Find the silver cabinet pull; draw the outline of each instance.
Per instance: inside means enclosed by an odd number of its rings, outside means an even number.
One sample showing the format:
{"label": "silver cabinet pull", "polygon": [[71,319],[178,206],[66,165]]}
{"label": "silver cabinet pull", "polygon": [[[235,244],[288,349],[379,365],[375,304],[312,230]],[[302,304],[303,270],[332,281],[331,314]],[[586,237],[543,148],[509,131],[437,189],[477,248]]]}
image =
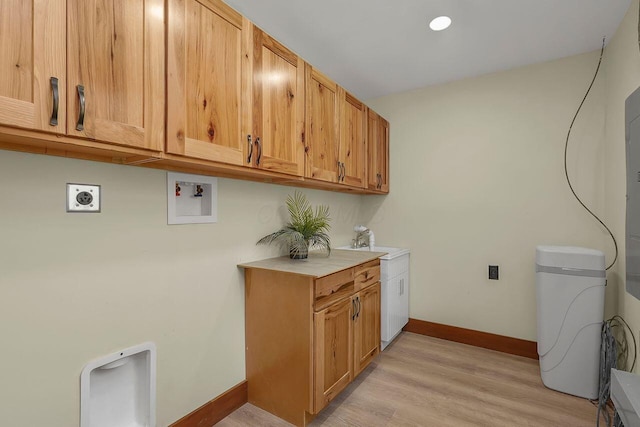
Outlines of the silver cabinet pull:
{"label": "silver cabinet pull", "polygon": [[50,83],[52,88],[53,98],[53,106],[52,113],[49,124],[52,126],[58,126],[58,119],[59,99],[59,95],[58,78],[54,77],[50,77]]}
{"label": "silver cabinet pull", "polygon": [[80,131],[84,130],[84,124],[85,110],[86,106],[85,99],[84,86],[80,85],[77,85],[77,90],[79,98],[80,106],[78,120],[76,126],[76,131]]}
{"label": "silver cabinet pull", "polygon": [[251,160],[253,152],[253,147],[252,138],[250,134],[248,134],[247,137],[248,147],[249,153],[247,159],[247,163],[251,163]]}

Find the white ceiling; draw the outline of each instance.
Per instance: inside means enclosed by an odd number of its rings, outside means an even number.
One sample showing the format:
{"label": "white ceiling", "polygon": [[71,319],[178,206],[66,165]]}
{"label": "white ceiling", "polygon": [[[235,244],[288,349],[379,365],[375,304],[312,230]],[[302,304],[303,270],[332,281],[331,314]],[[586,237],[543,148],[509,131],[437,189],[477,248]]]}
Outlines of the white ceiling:
{"label": "white ceiling", "polygon": [[[407,90],[596,50],[601,47],[603,37],[612,38],[632,0],[259,0],[224,0],[230,5],[313,65],[363,100]],[[449,15],[454,22],[448,30],[433,33],[428,27],[429,20],[440,15]]]}

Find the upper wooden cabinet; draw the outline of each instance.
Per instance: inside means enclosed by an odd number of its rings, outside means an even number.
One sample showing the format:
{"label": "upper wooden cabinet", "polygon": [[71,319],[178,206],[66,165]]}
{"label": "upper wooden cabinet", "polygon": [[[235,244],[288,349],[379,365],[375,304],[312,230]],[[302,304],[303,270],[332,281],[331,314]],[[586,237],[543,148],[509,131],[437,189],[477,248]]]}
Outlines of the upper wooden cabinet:
{"label": "upper wooden cabinet", "polygon": [[361,188],[366,186],[365,180],[366,146],[367,106],[344,90],[341,91],[342,102],[341,135],[339,155],[339,160],[342,164],[342,182],[347,185]]}
{"label": "upper wooden cabinet", "polygon": [[161,151],[164,145],[164,100],[165,96],[164,37],[164,0],[68,0],[67,45],[67,99],[68,103],[67,134],[126,146]]}
{"label": "upper wooden cabinet", "polygon": [[174,154],[300,176],[304,176],[304,146],[302,141],[304,121],[304,62],[296,55],[219,0],[169,0],[168,25],[168,85],[167,152]]}
{"label": "upper wooden cabinet", "polygon": [[389,122],[377,114],[373,110],[369,110],[367,130],[368,158],[367,177],[368,189],[376,192],[385,193],[389,193]]}
{"label": "upper wooden cabinet", "polygon": [[65,54],[66,36],[66,0],[0,0],[0,80],[0,124],[30,129],[60,133],[65,133],[66,107],[66,58]]}
{"label": "upper wooden cabinet", "polygon": [[0,82],[0,123],[40,131],[47,131],[132,147],[159,151],[163,149],[164,133],[164,0],[133,0],[124,2],[115,0],[0,0],[0,68],[2,75]]}
{"label": "upper wooden cabinet", "polygon": [[167,151],[175,154],[238,165],[246,163],[245,153],[252,148],[248,146],[247,135],[243,135],[240,109],[244,108],[242,87],[243,65],[243,17],[219,0],[168,0],[168,55],[167,59],[168,69],[167,90],[168,106],[167,129]]}
{"label": "upper wooden cabinet", "polygon": [[0,148],[126,164],[147,165],[153,167],[335,190],[365,193],[388,193],[388,123],[345,90],[220,0],[0,0]]}
{"label": "upper wooden cabinet", "polygon": [[306,176],[314,179],[338,183],[361,188],[365,187],[365,145],[367,117],[367,109],[365,105],[334,82],[307,64],[306,81],[306,171]]}
{"label": "upper wooden cabinet", "polygon": [[338,159],[339,151],[340,105],[340,90],[337,84],[319,72],[308,64],[306,64],[306,110],[305,114],[306,120],[305,142],[306,162],[306,176],[315,179],[331,182],[337,182],[342,175],[342,166]]}
{"label": "upper wooden cabinet", "polygon": [[304,176],[304,141],[303,143],[305,101],[304,96],[304,78],[305,68],[302,59],[257,27],[252,25],[252,42],[249,65],[252,87],[249,104],[252,108],[248,112],[253,148],[248,157],[254,166],[266,170],[300,176]]}

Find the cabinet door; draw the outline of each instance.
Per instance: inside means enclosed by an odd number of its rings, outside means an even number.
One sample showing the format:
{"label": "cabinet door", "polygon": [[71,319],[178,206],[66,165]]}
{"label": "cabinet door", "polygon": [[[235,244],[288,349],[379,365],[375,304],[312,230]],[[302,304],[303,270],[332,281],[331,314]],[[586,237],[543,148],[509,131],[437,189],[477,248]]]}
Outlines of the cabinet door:
{"label": "cabinet door", "polygon": [[367,141],[368,149],[367,188],[377,192],[388,193],[389,189],[389,122],[370,109],[368,115]]}
{"label": "cabinet door", "polygon": [[378,143],[380,127],[379,124],[380,118],[374,111],[369,109],[367,117],[367,189],[377,191],[379,187],[378,153]]}
{"label": "cabinet door", "polygon": [[354,330],[354,376],[358,375],[371,361],[379,352],[380,344],[380,281],[355,295],[356,307]]}
{"label": "cabinet door", "polygon": [[349,297],[341,300],[321,311],[314,313],[314,413],[318,413],[322,409],[349,384],[352,379],[352,357],[353,319],[352,319],[354,300]]}
{"label": "cabinet door", "polygon": [[304,176],[304,145],[303,141],[304,119],[304,62],[296,55],[254,25],[253,32],[252,80],[253,84],[252,117],[254,145],[254,165],[263,169],[300,176]]}
{"label": "cabinet door", "polygon": [[245,164],[243,150],[247,141],[241,134],[241,112],[242,42],[243,20],[241,15],[219,0],[170,0],[168,14],[168,83],[167,151],[175,154],[239,165]]}
{"label": "cabinet door", "polygon": [[409,317],[409,271],[404,272],[406,273],[401,274],[398,280],[399,282],[399,290],[398,309],[396,322],[396,332],[400,332],[404,326],[408,323]]}
{"label": "cabinet door", "polygon": [[[65,133],[66,107],[65,89],[66,85],[66,54],[65,50],[66,36],[66,0],[0,0],[0,77],[0,124],[59,133]],[[57,78],[58,95],[57,114],[54,114],[54,83],[51,78]]]}
{"label": "cabinet door", "polygon": [[67,52],[68,70],[68,101],[67,134],[131,147],[161,150],[164,145],[165,72],[164,61],[164,0],[68,0]]}
{"label": "cabinet door", "polygon": [[377,161],[380,178],[379,191],[385,193],[389,192],[389,122],[380,116],[379,121],[378,141],[377,148]]}
{"label": "cabinet door", "polygon": [[339,97],[337,84],[306,64],[306,126],[305,137],[306,167],[307,171],[306,176],[324,181],[337,182],[341,176],[341,168],[338,164],[340,98]]}
{"label": "cabinet door", "polygon": [[343,90],[342,93],[342,104],[341,141],[340,146],[339,161],[343,163],[343,177],[342,182],[348,185],[362,188],[365,187],[365,145],[367,118],[367,109],[365,105],[350,94]]}

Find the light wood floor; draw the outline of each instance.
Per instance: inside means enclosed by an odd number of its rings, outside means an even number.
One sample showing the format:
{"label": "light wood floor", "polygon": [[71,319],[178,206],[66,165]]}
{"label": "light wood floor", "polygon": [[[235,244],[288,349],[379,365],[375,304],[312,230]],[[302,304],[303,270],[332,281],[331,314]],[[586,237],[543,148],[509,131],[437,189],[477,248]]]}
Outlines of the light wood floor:
{"label": "light wood floor", "polygon": [[[311,426],[362,427],[391,426],[448,426],[455,427],[474,426],[509,427],[532,426],[565,427],[596,426],[596,408],[590,401],[550,390],[543,387],[539,374],[538,361],[521,357],[405,332],[372,363],[352,384],[318,415]],[[246,404],[216,425],[221,427],[254,426],[284,427],[290,424],[250,404]]]}

